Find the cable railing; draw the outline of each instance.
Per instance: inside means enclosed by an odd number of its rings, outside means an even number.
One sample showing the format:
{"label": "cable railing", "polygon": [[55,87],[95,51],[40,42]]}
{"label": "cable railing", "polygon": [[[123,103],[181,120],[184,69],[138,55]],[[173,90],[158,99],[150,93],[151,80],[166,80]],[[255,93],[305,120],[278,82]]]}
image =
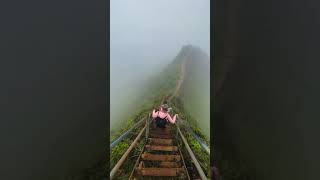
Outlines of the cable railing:
{"label": "cable railing", "polygon": [[110,173],[110,178],[111,180],[115,178],[116,173],[125,161],[127,158],[129,154],[132,150],[135,147],[146,128],[147,126],[145,125],[138,135],[127,150],[122,156],[115,166],[113,168]]}
{"label": "cable railing", "polygon": [[202,180],[206,180],[208,179],[205,174],[201,167],[201,166],[198,161],[192,150],[189,145],[186,139],[182,133],[180,129],[179,123],[180,122],[176,123],[177,127],[177,132],[180,136],[185,147],[193,162],[193,163],[195,166]]}
{"label": "cable railing", "polygon": [[199,136],[194,133],[194,131],[190,128],[191,127],[184,122],[186,121],[183,121],[183,125],[184,124],[186,129],[197,141],[205,152],[209,154],[210,156],[210,149],[207,145]]}
{"label": "cable railing", "polygon": [[114,141],[110,144],[110,149],[111,149],[117,145],[119,143],[130,134],[133,130],[134,129],[139,126],[144,122],[145,118],[144,118],[138,122],[131,128],[120,136]]}

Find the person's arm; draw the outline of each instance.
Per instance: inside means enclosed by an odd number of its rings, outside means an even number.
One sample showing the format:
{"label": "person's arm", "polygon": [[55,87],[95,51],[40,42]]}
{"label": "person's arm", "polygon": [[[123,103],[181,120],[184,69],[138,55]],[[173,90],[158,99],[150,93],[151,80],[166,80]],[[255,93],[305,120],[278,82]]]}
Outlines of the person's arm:
{"label": "person's arm", "polygon": [[174,124],[176,122],[177,114],[174,115],[172,119],[171,116],[168,114],[167,118],[170,123]]}
{"label": "person's arm", "polygon": [[157,117],[157,113],[154,109],[152,113],[152,118],[156,118]]}

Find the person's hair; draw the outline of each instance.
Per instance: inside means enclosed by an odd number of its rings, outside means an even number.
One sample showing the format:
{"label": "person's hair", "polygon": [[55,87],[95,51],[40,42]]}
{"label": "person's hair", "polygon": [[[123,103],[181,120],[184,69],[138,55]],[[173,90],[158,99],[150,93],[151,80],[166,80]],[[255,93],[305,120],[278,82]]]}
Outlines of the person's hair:
{"label": "person's hair", "polygon": [[169,108],[167,104],[163,104],[161,107],[163,110],[168,111],[168,107]]}

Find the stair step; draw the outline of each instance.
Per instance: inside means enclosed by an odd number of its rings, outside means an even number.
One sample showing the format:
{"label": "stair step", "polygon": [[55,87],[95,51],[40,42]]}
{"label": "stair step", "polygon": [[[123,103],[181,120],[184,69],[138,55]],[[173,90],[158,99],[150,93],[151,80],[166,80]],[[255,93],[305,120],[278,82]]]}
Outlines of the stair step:
{"label": "stair step", "polygon": [[[162,129],[156,126],[158,125],[154,124],[153,124],[149,127],[152,129]],[[170,126],[166,125],[167,126],[163,129],[172,129],[172,126],[168,125]]]}
{"label": "stair step", "polygon": [[149,138],[150,144],[159,145],[172,145],[173,143],[173,139],[168,139],[154,138]]}
{"label": "stair step", "polygon": [[168,162],[164,161],[160,163],[160,167],[165,168],[176,168],[180,167],[178,163],[176,162]]}
{"label": "stair step", "polygon": [[147,145],[145,146],[147,150],[163,151],[178,151],[178,147],[176,146],[168,146],[152,145]]}
{"label": "stair step", "polygon": [[161,155],[148,153],[144,152],[146,153],[143,153],[141,157],[143,161],[144,160],[157,161],[175,161],[179,162],[181,159],[180,155]]}
{"label": "stair step", "polygon": [[[155,129],[161,129],[158,127],[157,126],[155,122],[154,120],[152,124],[150,127],[150,128]],[[172,125],[168,123],[168,125],[167,123],[165,129],[172,129],[173,126]]]}
{"label": "stair step", "polygon": [[150,131],[151,134],[164,135],[172,135],[172,133],[170,132],[162,132],[154,131]]}
{"label": "stair step", "polygon": [[178,176],[183,173],[184,173],[184,169],[182,168],[141,168],[143,169],[139,169],[138,172],[140,174],[143,176],[169,176],[173,177],[174,176]]}
{"label": "stair step", "polygon": [[172,139],[172,135],[158,134],[154,133],[150,133],[150,137],[155,138],[168,139]]}

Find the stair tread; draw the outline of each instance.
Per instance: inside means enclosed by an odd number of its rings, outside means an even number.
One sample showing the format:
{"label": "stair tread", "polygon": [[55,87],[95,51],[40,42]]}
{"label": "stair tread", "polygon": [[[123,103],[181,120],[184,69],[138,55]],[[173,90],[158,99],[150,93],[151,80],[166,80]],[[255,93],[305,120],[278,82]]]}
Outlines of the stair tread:
{"label": "stair tread", "polygon": [[138,170],[140,175],[145,176],[178,176],[185,171],[184,170],[183,168],[143,168]]}
{"label": "stair tread", "polygon": [[181,159],[180,155],[165,155],[155,154],[147,153],[143,153],[141,157],[142,157],[142,160],[160,161],[180,161]]}
{"label": "stair tread", "polygon": [[171,139],[174,137],[171,135],[158,134],[152,133],[150,131],[150,135],[149,133],[150,137],[155,138],[167,139]]}
{"label": "stair tread", "polygon": [[155,145],[172,145],[173,143],[173,139],[169,139],[157,138],[149,138],[150,144]]}
{"label": "stair tread", "polygon": [[176,162],[173,162],[163,161],[160,163],[160,167],[165,168],[177,168],[181,166]]}
{"label": "stair tread", "polygon": [[155,145],[146,145],[146,147],[145,145],[146,149],[150,150],[161,151],[178,151],[178,147],[176,146],[171,146]]}
{"label": "stair tread", "polygon": [[158,161],[180,161],[181,159],[180,155],[169,155],[155,154],[147,153],[143,153],[141,156],[143,160]]}

